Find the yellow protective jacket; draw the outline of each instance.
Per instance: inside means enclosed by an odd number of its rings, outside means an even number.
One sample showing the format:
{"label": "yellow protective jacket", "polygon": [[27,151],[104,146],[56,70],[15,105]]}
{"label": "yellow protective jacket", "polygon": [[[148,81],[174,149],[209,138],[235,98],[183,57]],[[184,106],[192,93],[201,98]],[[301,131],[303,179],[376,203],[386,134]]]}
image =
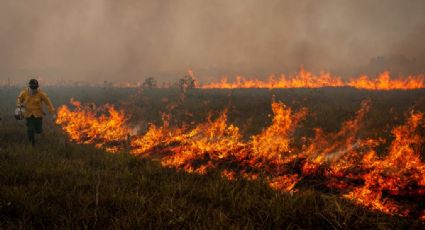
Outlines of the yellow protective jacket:
{"label": "yellow protective jacket", "polygon": [[37,88],[37,90],[34,95],[31,95],[30,90],[29,88],[22,90],[17,99],[17,106],[23,106],[26,110],[25,114],[23,115],[27,118],[32,116],[37,117],[41,117],[45,114],[42,109],[42,102],[44,102],[47,106],[50,114],[54,114],[55,110],[51,101],[48,97],[46,93]]}

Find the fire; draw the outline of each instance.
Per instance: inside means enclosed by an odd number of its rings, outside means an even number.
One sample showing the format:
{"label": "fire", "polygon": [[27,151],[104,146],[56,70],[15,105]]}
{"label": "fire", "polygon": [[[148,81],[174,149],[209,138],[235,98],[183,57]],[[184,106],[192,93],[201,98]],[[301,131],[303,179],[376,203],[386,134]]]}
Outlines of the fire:
{"label": "fire", "polygon": [[388,193],[388,196],[421,196],[425,195],[425,165],[421,160],[419,150],[424,141],[418,132],[418,128],[422,125],[424,121],[422,113],[412,113],[405,124],[394,128],[392,132],[395,138],[389,148],[388,155],[381,159],[376,159],[376,156],[372,156],[373,162],[366,158],[365,162],[369,163],[373,166],[369,172],[362,176],[365,182],[364,186],[357,188],[345,196],[353,199],[362,204],[385,212],[392,213],[397,211],[406,212],[410,210],[402,210],[392,201],[383,199],[384,193]]}
{"label": "fire", "polygon": [[[411,112],[405,123],[392,129],[393,138],[385,154],[378,154],[375,149],[386,141],[370,138],[360,135],[364,119],[371,106],[371,101],[364,101],[353,118],[343,123],[337,132],[327,133],[317,127],[314,137],[303,137],[296,139],[294,134],[309,112],[304,108],[294,111],[281,102],[273,101],[271,105],[273,116],[271,124],[261,132],[244,140],[238,127],[228,122],[226,110],[219,114],[214,120],[211,114],[206,121],[197,125],[191,129],[185,128],[171,127],[169,123],[170,115],[163,115],[163,123],[160,127],[151,124],[145,134],[138,134],[128,137],[131,130],[123,111],[117,111],[113,106],[107,105],[98,108],[72,101],[74,109],[63,106],[59,109],[57,122],[74,142],[92,144],[112,152],[122,151],[128,149],[133,154],[159,159],[162,165],[191,173],[206,174],[214,170],[220,170],[222,176],[231,180],[241,177],[251,180],[263,177],[273,188],[284,191],[297,191],[302,184],[307,184],[311,181],[333,191],[354,202],[369,208],[387,213],[413,217],[424,220],[425,210],[423,203],[425,192],[425,164],[421,159],[421,149],[424,143],[424,139],[421,133],[425,127],[424,115],[419,112]],[[103,111],[108,115],[98,114]]]}
{"label": "fire", "polygon": [[356,78],[352,78],[348,80],[344,80],[338,76],[334,76],[327,72],[321,72],[320,74],[316,75],[302,68],[301,68],[299,72],[293,75],[288,76],[281,74],[279,78],[274,75],[269,76],[268,80],[249,80],[241,76],[237,76],[234,82],[229,82],[225,77],[219,82],[214,82],[203,85],[200,87],[205,89],[216,88],[230,89],[237,88],[267,88],[271,89],[276,88],[310,88],[333,87],[351,87],[360,89],[375,90],[391,90],[398,89],[407,90],[425,88],[425,75],[409,76],[405,78],[392,79],[388,71],[383,72],[373,79],[365,75],[361,75]]}
{"label": "fire", "polygon": [[395,80],[391,79],[390,74],[387,70],[379,75],[376,79],[369,79],[369,77],[365,75],[360,76],[359,78],[350,80],[346,85],[356,88],[372,90],[386,90],[403,89],[407,90],[412,89],[424,88],[425,84],[425,76],[422,75],[418,76],[409,76],[404,79],[397,79]]}
{"label": "fire", "polygon": [[338,176],[339,175],[345,174],[345,170],[351,167],[354,161],[358,160],[359,155],[358,150],[362,147],[364,148],[367,142],[360,139],[358,133],[365,115],[370,110],[370,101],[363,101],[360,109],[358,110],[354,119],[344,122],[338,132],[325,134],[321,129],[316,129],[315,139],[304,147],[303,151],[307,159],[302,170],[304,174],[315,174],[320,166],[326,162],[332,162],[327,172]]}
{"label": "fire", "polygon": [[272,102],[272,110],[274,115],[273,119],[272,124],[268,127],[260,134],[252,137],[252,151],[254,155],[270,159],[282,157],[281,153],[291,153],[292,151],[290,144],[292,143],[292,134],[300,121],[302,119],[306,116],[308,110],[303,109],[295,114],[293,114],[291,108],[287,108],[283,103],[279,102]]}
{"label": "fire", "polygon": [[[205,124],[201,124],[186,133],[181,133],[181,130],[170,132],[174,134],[165,138],[162,143],[169,143],[171,142],[178,143],[178,147],[173,148],[169,154],[162,159],[162,165],[168,167],[183,168],[189,172],[197,172],[202,174],[206,173],[209,169],[214,168],[213,164],[231,156],[239,150],[244,145],[240,140],[239,129],[232,125],[227,125],[227,113],[223,112],[216,120],[212,120],[209,118]],[[193,164],[195,160],[204,161],[199,165]],[[134,144],[133,147],[136,147],[134,152],[140,152]]]}
{"label": "fire", "polygon": [[[71,104],[75,107],[72,112],[66,105],[62,106],[58,109],[58,113],[56,123],[61,125],[64,131],[69,135],[70,139],[76,141],[77,143],[90,144],[95,144],[96,147],[103,148],[110,152],[117,152],[123,148],[123,142],[127,139],[130,129],[126,124],[126,119],[123,111],[117,111],[112,105],[107,105],[96,108],[93,104],[82,106],[78,101],[71,100]],[[107,115],[96,115],[100,112],[105,112],[106,111]]]}

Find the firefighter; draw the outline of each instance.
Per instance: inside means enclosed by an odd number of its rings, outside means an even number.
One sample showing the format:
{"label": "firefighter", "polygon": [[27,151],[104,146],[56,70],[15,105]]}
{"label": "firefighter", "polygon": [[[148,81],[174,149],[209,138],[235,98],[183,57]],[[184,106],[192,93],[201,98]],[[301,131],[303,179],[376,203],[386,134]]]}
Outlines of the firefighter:
{"label": "firefighter", "polygon": [[47,94],[40,90],[38,81],[35,79],[31,79],[27,88],[22,91],[21,92],[18,97],[17,102],[18,109],[22,109],[23,112],[22,117],[26,119],[27,132],[28,138],[33,147],[35,144],[35,134],[39,134],[42,133],[42,119],[45,114],[42,109],[42,103],[45,103],[47,105],[49,112],[55,120],[55,110],[53,105]]}

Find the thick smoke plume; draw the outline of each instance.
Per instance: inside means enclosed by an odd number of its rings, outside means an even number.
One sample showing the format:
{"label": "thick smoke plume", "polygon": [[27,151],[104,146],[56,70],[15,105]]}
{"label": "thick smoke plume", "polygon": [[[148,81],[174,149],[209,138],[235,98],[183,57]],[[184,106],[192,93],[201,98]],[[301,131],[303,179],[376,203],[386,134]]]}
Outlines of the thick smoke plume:
{"label": "thick smoke plume", "polygon": [[17,82],[26,80],[33,75],[50,82],[69,81],[141,81],[147,77],[154,77],[161,81],[174,81],[185,73],[188,68],[193,69],[202,82],[215,79],[225,74],[231,76],[238,74],[250,76],[263,76],[272,73],[292,73],[301,65],[314,72],[325,70],[345,76],[367,73],[372,74],[388,69],[395,75],[425,72],[425,0],[351,1],[329,0],[317,1],[313,0],[301,1],[277,0],[262,1],[258,0],[217,0],[213,1],[175,0],[150,1],[144,0],[78,0],[68,1],[46,0],[31,1],[19,0],[10,1],[2,0],[0,4],[0,83],[9,78]]}

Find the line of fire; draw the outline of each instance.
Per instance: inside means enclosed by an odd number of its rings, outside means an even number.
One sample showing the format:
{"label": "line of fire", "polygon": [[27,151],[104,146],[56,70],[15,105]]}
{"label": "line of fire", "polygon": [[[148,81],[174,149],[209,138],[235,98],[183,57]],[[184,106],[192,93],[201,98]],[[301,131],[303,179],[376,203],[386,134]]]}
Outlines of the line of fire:
{"label": "line of fire", "polygon": [[[72,141],[82,144],[92,144],[111,153],[129,151],[135,155],[159,160],[162,166],[203,175],[214,170],[221,172],[222,176],[230,180],[241,177],[252,181],[259,177],[265,178],[271,187],[281,191],[294,192],[309,184],[328,192],[337,194],[362,206],[394,215],[409,216],[425,220],[425,163],[420,159],[423,149],[425,121],[423,112],[408,111],[403,123],[391,128],[391,139],[387,140],[380,138],[366,137],[359,134],[359,130],[364,124],[364,118],[372,106],[371,100],[365,100],[358,105],[358,110],[352,118],[343,122],[336,132],[326,132],[319,128],[315,128],[313,137],[302,136],[295,138],[295,133],[304,119],[310,114],[307,108],[301,108],[295,111],[280,101],[272,101],[270,106],[272,110],[271,124],[260,132],[245,138],[238,127],[228,122],[227,110],[222,111],[214,120],[210,117],[204,122],[191,127],[173,127],[169,124],[170,114],[163,114],[162,125],[150,124],[147,131],[143,134],[137,133],[128,121],[129,114],[108,104],[97,107],[92,103],[86,105],[71,99],[71,106],[64,105],[59,108],[56,123],[60,125]],[[383,143],[387,146],[384,153],[377,150]]]}

